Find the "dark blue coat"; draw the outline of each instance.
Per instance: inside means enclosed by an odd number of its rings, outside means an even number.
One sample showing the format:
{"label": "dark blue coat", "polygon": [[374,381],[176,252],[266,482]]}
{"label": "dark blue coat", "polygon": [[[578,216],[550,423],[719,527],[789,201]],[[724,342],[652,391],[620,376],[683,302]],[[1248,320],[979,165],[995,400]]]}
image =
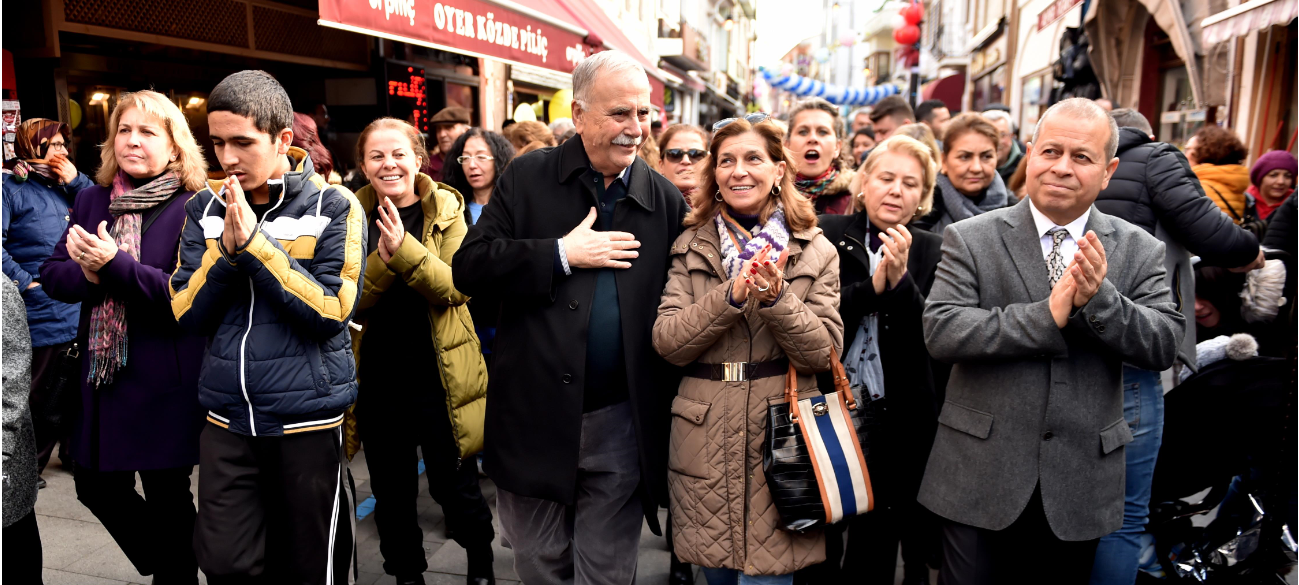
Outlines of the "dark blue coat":
{"label": "dark blue coat", "polygon": [[348,325],[359,297],[367,245],[365,215],[357,199],[345,188],[329,185],[315,172],[305,151],[295,147],[289,151],[293,169],[283,175],[282,187],[271,188],[272,207],[262,218],[253,237],[242,252],[225,249],[222,241],[225,207],[222,182],[212,181],[186,204],[187,224],[181,239],[180,263],[170,280],[173,293],[172,310],[182,328],[210,339],[199,380],[199,401],[208,411],[207,421],[240,435],[271,436],[321,430],[342,425],[343,413],[357,398],[357,381]]}
{"label": "dark blue coat", "polygon": [[43,287],[27,288],[32,281],[40,281],[38,269],[53,251],[56,243],[61,242],[68,224],[70,209],[75,195],[81,190],[92,186],[90,179],[83,174],[79,174],[70,185],[50,188],[33,178],[21,183],[12,175],[5,175],[3,185],[3,271],[6,277],[14,281],[22,293],[27,309],[27,318],[33,346],[43,347],[71,341],[76,333],[78,306],[55,301],[49,297]]}
{"label": "dark blue coat", "polygon": [[[171,313],[168,278],[175,265],[180,234],[185,221],[184,204],[193,194],[189,192],[175,194],[173,200],[154,209],[159,215],[142,235],[140,261],[120,252],[99,270],[100,285],[87,282],[79,265],[68,257],[64,236],[40,270],[47,293],[59,301],[82,302],[77,337],[81,346],[81,403],[73,436],[72,453],[78,464],[105,471],[146,470],[197,465],[197,436],[203,425],[203,412],[197,401],[197,379],[206,340],[183,333]],[[85,379],[91,353],[85,349],[92,310],[108,293],[125,302],[127,314],[128,360],[111,385],[94,390]],[[80,193],[72,211],[71,222],[94,234],[100,221],[108,221],[111,229],[114,219],[108,211],[110,188],[95,186]],[[151,214],[147,212],[142,217],[148,223]]]}

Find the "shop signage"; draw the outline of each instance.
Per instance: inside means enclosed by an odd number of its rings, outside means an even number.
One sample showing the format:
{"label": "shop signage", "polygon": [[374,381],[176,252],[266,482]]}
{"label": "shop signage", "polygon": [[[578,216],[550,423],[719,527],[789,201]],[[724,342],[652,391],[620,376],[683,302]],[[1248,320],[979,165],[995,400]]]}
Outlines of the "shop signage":
{"label": "shop signage", "polygon": [[320,24],[357,32],[425,45],[444,50],[492,58],[570,73],[591,51],[577,33],[481,0],[319,0]]}
{"label": "shop signage", "polygon": [[1005,57],[1006,37],[1003,35],[984,49],[979,51],[975,52],[971,59],[970,70],[972,76],[976,76],[981,73],[991,69],[1002,63]]}
{"label": "shop signage", "polygon": [[1075,6],[1081,3],[1083,0],[1055,0],[1048,7],[1038,14],[1037,25],[1037,31],[1041,31],[1047,26],[1053,23],[1063,17]]}

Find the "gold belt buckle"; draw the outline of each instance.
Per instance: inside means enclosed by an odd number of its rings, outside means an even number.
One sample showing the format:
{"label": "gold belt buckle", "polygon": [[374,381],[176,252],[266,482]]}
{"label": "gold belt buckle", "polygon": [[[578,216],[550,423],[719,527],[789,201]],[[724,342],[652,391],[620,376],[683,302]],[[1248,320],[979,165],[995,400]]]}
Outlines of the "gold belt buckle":
{"label": "gold belt buckle", "polygon": [[746,369],[747,363],[743,362],[727,362],[722,364],[723,368],[723,381],[734,382],[746,381]]}

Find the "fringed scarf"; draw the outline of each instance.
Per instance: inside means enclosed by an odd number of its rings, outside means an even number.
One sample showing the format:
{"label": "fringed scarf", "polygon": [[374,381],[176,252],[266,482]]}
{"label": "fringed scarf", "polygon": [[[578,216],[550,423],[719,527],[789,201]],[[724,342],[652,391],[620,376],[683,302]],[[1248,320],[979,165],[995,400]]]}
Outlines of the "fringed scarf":
{"label": "fringed scarf", "polygon": [[742,273],[745,263],[753,259],[769,243],[772,247],[772,252],[769,256],[773,262],[779,261],[786,252],[790,236],[782,205],[778,201],[776,209],[764,224],[751,233],[728,214],[724,204],[715,218],[721,244],[722,264],[729,278],[735,278]]}
{"label": "fringed scarf", "polygon": [[[138,262],[140,256],[142,213],[167,200],[180,188],[180,180],[174,172],[168,172],[139,187],[134,187],[125,172],[119,171],[113,182],[109,206],[110,213],[116,218],[111,233],[116,245],[126,244],[125,252]],[[91,312],[89,333],[90,367],[87,379],[94,388],[110,385],[116,372],[127,363],[128,354],[126,304],[109,294]]]}
{"label": "fringed scarf", "polygon": [[796,174],[794,183],[797,190],[814,202],[825,190],[830,185],[838,178],[839,170],[832,164],[827,170],[818,177],[810,178],[804,176],[800,174]]}
{"label": "fringed scarf", "polygon": [[70,146],[70,131],[67,125],[57,121],[40,118],[32,118],[20,124],[15,134],[14,150],[16,159],[10,165],[16,181],[23,182],[32,178],[47,186],[55,186],[60,184],[61,180],[48,163],[50,144],[54,137],[62,134],[66,143]]}

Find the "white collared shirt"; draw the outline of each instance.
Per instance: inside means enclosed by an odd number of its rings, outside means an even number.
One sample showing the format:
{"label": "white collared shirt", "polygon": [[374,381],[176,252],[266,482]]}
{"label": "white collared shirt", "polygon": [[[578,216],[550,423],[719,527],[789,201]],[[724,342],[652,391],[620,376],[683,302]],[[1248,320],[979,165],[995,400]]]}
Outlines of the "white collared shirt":
{"label": "white collared shirt", "polygon": [[1072,264],[1075,254],[1079,249],[1077,242],[1086,235],[1086,224],[1090,214],[1090,205],[1081,216],[1064,226],[1059,226],[1034,207],[1030,199],[1029,204],[1031,213],[1035,224],[1036,232],[1039,236],[1044,260],[1048,259],[1054,245],[1054,238],[1046,233],[1057,227],[1063,227],[1069,234],[1061,241],[1060,250],[1067,266]]}

